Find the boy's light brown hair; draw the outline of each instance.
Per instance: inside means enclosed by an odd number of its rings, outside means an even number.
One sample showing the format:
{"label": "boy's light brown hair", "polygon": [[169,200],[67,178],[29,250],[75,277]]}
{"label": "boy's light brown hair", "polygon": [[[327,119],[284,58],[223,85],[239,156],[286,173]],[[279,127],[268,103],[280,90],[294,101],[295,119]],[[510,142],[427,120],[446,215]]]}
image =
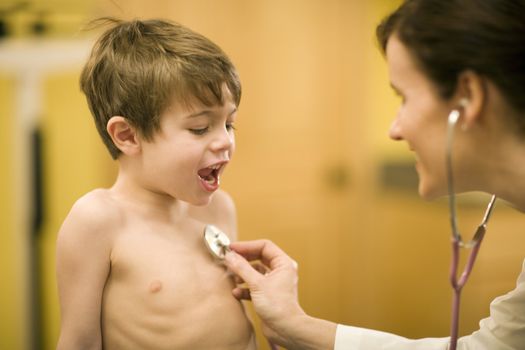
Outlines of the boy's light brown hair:
{"label": "boy's light brown hair", "polygon": [[226,84],[237,106],[240,102],[241,86],[237,72],[231,61],[218,46],[205,37],[177,23],[159,19],[123,21],[104,17],[103,21],[111,23],[112,27],[104,32],[94,45],[90,56],[81,74],[80,83],[95,121],[97,129],[114,160],[122,153],[113,143],[106,129],[107,123],[112,116],[124,116],[145,140],[152,140],[156,131],[160,130],[160,115],[176,98],[176,103],[188,104],[195,98],[207,106],[222,105],[223,101],[222,86]]}

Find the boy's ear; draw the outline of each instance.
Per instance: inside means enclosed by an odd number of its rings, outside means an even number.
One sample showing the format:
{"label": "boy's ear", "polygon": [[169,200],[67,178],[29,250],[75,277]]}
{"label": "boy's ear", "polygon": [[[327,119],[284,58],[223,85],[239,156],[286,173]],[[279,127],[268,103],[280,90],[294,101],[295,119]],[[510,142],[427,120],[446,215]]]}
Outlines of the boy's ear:
{"label": "boy's ear", "polygon": [[136,129],[131,125],[127,119],[121,116],[113,116],[107,123],[106,129],[116,147],[124,154],[129,155],[134,155],[140,153],[141,147],[140,140],[137,133]]}
{"label": "boy's ear", "polygon": [[482,116],[483,109],[486,102],[486,92],[483,78],[477,73],[471,70],[467,70],[459,74],[458,83],[458,105],[461,109],[462,121],[462,128],[467,129],[479,120]]}

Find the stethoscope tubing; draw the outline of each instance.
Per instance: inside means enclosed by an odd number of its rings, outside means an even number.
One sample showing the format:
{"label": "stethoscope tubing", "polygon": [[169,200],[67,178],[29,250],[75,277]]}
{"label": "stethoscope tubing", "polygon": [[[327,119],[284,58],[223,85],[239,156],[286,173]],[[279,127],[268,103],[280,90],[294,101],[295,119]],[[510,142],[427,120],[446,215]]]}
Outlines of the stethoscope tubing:
{"label": "stethoscope tubing", "polygon": [[[453,297],[451,315],[451,320],[450,343],[449,350],[456,350],[458,338],[460,302],[461,292],[471,273],[486,231],[487,224],[495,204],[496,196],[492,195],[491,199],[488,205],[481,223],[478,227],[471,241],[464,243],[457,227],[457,218],[455,202],[455,195],[453,179],[452,162],[452,148],[454,136],[454,129],[459,118],[460,114],[458,110],[453,110],[450,114],[448,120],[446,151],[446,170],[447,174],[450,221],[452,233],[452,255],[450,271],[450,282],[453,289]],[[458,279],[458,274],[460,251],[461,248],[472,249],[462,272]]]}
{"label": "stethoscope tubing", "polygon": [[475,242],[469,255],[468,260],[460,277],[458,278],[457,274],[458,270],[461,245],[461,241],[454,239],[452,241],[452,259],[450,271],[450,280],[453,290],[453,294],[450,337],[450,350],[455,350],[457,346],[459,323],[459,316],[461,292],[469,277],[472,270],[482,242],[484,234],[484,232],[479,239]]}

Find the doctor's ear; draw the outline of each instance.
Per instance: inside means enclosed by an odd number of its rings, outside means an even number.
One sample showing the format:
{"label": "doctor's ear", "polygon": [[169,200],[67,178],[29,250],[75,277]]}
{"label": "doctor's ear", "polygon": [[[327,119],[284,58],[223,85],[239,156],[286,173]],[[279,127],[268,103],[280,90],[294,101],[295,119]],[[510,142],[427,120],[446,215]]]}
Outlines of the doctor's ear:
{"label": "doctor's ear", "polygon": [[123,154],[128,155],[134,155],[139,153],[141,148],[140,141],[136,129],[131,125],[127,119],[121,116],[114,116],[110,118],[107,124],[106,129],[114,144]]}
{"label": "doctor's ear", "polygon": [[460,73],[458,80],[457,98],[458,98],[457,107],[460,111],[462,120],[461,125],[462,129],[467,130],[474,124],[479,121],[482,116],[482,112],[486,97],[486,93],[483,79],[480,75],[473,71],[468,70]]}
{"label": "doctor's ear", "polygon": [[462,110],[463,109],[467,107],[469,103],[469,99],[464,97],[459,100],[459,106]]}

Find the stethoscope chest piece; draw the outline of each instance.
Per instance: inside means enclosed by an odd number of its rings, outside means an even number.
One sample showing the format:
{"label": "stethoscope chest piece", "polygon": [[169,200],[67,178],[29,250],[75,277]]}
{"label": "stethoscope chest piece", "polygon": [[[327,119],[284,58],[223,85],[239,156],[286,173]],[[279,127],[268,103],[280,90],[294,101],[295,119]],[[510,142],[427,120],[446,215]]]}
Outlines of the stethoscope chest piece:
{"label": "stethoscope chest piece", "polygon": [[230,241],[229,237],[222,231],[213,225],[206,225],[204,232],[204,240],[205,244],[212,255],[214,257],[218,259],[224,259],[226,253],[229,249]]}

